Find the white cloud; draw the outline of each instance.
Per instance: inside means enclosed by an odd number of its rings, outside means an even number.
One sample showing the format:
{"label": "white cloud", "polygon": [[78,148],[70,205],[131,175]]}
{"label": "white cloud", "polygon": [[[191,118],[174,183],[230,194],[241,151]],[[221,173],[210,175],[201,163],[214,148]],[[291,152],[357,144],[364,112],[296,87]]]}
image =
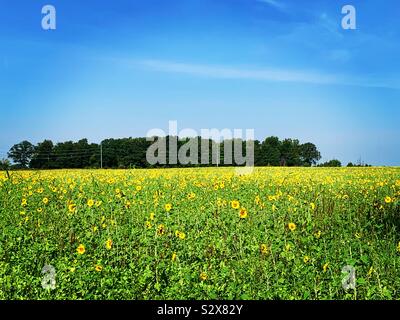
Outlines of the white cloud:
{"label": "white cloud", "polygon": [[343,34],[339,31],[341,31],[341,27],[339,23],[330,17],[325,13],[323,13],[317,17],[317,25],[323,28],[332,34],[340,38],[344,37],[343,36]]}
{"label": "white cloud", "polygon": [[300,71],[277,69],[250,69],[211,65],[205,65],[181,63],[158,60],[144,60],[139,62],[140,65],[152,70],[156,71],[178,73],[214,78],[235,79],[263,80],[279,82],[299,82],[325,84],[338,82],[339,80],[333,75],[321,74],[317,72],[307,71]]}
{"label": "white cloud", "polygon": [[[304,83],[328,85],[340,85],[366,87],[371,87],[395,89],[400,89],[400,81],[393,79],[383,78],[376,75],[370,75],[367,77],[356,77],[348,75],[325,73],[321,71],[307,70],[294,70],[270,68],[270,69],[243,68],[217,65],[193,64],[183,63],[161,60],[142,60],[133,62],[133,66],[144,68],[148,70],[160,72],[184,74],[201,77],[209,78],[255,80],[262,81]],[[129,61],[128,65],[132,66],[132,61]]]}
{"label": "white cloud", "polygon": [[283,10],[287,8],[286,7],[283,3],[278,1],[279,0],[256,0],[259,2],[264,3],[273,7],[279,10]]}

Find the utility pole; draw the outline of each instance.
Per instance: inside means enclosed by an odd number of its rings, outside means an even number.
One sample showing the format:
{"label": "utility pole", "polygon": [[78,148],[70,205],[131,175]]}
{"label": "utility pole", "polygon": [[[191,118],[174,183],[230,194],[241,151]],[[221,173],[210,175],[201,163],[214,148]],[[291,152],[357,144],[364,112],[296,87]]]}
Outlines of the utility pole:
{"label": "utility pole", "polygon": [[219,160],[220,156],[220,144],[221,143],[217,142],[217,167],[219,166],[219,162],[220,158]]}
{"label": "utility pole", "polygon": [[101,170],[103,167],[103,156],[102,141],[100,144],[100,158]]}

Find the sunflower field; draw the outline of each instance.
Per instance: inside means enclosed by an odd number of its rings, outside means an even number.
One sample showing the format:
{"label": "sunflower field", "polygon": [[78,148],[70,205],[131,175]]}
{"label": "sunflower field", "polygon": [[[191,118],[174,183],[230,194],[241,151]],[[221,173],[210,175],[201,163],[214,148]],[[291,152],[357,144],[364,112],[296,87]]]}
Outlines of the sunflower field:
{"label": "sunflower field", "polygon": [[[250,174],[238,175],[234,168],[188,168],[184,169],[82,170],[28,171],[0,172],[0,299],[205,299],[400,299],[400,168],[257,168]],[[345,287],[350,276],[355,282]]]}

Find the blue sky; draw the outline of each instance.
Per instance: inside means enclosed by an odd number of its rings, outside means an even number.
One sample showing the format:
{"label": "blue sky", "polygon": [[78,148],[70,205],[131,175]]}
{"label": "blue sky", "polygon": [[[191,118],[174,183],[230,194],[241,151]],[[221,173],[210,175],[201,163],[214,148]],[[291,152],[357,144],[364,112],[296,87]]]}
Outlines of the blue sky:
{"label": "blue sky", "polygon": [[[376,165],[400,165],[400,58],[400,3],[396,0],[350,0],[346,1],[324,0],[132,0],[105,1],[50,0],[0,0],[0,108],[2,122],[0,128],[0,159],[13,144],[25,139],[35,143],[47,138],[54,141],[77,140],[85,137],[94,143],[110,137],[144,136],[152,128],[168,129],[168,120],[178,120],[178,128],[254,129],[256,138],[262,139],[273,134],[282,138],[297,138],[302,142],[311,141],[317,145],[326,161],[335,157],[344,162],[361,160]],[[41,7],[47,4],[53,4],[57,11],[57,30],[45,31],[41,28]],[[354,5],[357,11],[357,30],[341,29],[341,8],[348,3]]]}

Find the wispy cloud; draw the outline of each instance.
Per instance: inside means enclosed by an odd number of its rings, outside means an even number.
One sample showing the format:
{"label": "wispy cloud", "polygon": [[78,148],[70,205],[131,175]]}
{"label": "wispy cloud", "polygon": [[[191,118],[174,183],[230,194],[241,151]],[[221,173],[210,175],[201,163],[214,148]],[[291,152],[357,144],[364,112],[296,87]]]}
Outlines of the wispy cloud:
{"label": "wispy cloud", "polygon": [[[371,75],[368,77],[354,77],[349,75],[333,74],[312,70],[265,69],[243,68],[215,65],[193,64],[183,63],[161,60],[142,60],[133,62],[135,66],[158,72],[175,73],[208,78],[253,80],[264,81],[302,83],[328,85],[341,85],[367,87],[375,87],[395,89],[400,89],[400,81],[392,79],[383,79],[375,75]],[[132,62],[128,64],[132,66]]]}
{"label": "wispy cloud", "polygon": [[282,82],[296,82],[319,83],[330,83],[338,81],[335,76],[321,74],[314,72],[307,72],[278,69],[250,69],[213,65],[205,65],[181,63],[161,60],[144,60],[139,62],[139,64],[150,69],[157,71],[165,72],[180,73],[213,78],[236,79],[262,80]]}
{"label": "wispy cloud", "polygon": [[340,23],[331,18],[331,17],[327,15],[329,14],[323,13],[318,16],[317,17],[317,25],[323,28],[332,34],[338,37],[343,38],[343,34],[339,31],[341,31]]}
{"label": "wispy cloud", "polygon": [[257,2],[265,3],[266,4],[275,8],[276,9],[283,11],[286,9],[286,5],[281,2],[277,0],[257,0]]}

